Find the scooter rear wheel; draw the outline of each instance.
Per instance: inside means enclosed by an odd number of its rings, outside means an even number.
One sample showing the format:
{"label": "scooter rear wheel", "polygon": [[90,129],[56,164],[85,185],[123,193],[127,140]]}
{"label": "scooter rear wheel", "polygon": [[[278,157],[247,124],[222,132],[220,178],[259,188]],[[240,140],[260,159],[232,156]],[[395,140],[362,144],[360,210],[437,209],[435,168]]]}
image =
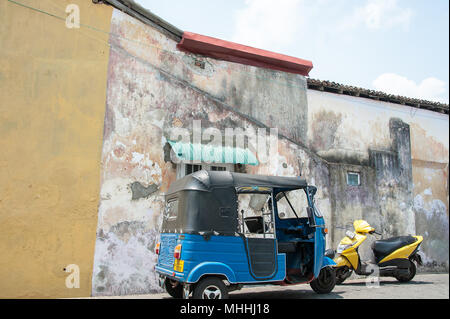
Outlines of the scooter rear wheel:
{"label": "scooter rear wheel", "polygon": [[416,266],[414,262],[410,260],[409,259],[410,264],[408,268],[408,275],[396,275],[395,278],[399,281],[405,283],[403,282],[408,282],[412,280],[415,277],[416,273]]}

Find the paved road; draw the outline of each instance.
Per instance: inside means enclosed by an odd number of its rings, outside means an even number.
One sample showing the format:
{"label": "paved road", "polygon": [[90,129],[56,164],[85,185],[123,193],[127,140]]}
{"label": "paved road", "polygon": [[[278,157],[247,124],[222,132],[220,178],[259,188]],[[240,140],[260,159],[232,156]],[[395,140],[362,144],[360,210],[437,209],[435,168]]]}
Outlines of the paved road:
{"label": "paved road", "polygon": [[230,298],[249,299],[255,298],[266,299],[449,299],[449,274],[425,274],[416,276],[412,282],[400,284],[395,278],[381,278],[379,284],[378,288],[367,288],[366,279],[357,279],[346,281],[341,285],[337,285],[331,293],[327,295],[318,295],[307,285],[294,286],[289,288],[274,287],[249,288],[234,292],[230,294]]}
{"label": "paved road", "polygon": [[[355,279],[346,281],[344,284],[336,286],[332,293],[325,295],[318,295],[311,289],[309,285],[301,285],[289,287],[266,286],[260,287],[243,288],[242,290],[230,293],[230,299],[449,299],[449,274],[419,274],[410,283],[400,283],[393,278],[380,278],[380,284],[378,288],[368,288],[365,279]],[[106,297],[109,298],[128,298],[151,299],[159,299],[172,298],[167,294],[155,294],[151,295],[144,295],[120,297]]]}

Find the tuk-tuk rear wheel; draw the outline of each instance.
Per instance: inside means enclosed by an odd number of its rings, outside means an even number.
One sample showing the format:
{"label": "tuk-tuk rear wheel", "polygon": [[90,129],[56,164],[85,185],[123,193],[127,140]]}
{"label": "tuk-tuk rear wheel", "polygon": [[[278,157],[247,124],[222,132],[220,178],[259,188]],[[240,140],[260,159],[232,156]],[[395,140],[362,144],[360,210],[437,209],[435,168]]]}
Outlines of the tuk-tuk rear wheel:
{"label": "tuk-tuk rear wheel", "polygon": [[165,282],[165,287],[168,294],[174,298],[179,299],[181,299],[183,296],[183,286],[179,283],[175,281],[169,280],[171,279],[166,279]]}
{"label": "tuk-tuk rear wheel", "polygon": [[208,277],[199,281],[194,288],[193,293],[193,299],[228,299],[228,290],[226,286],[220,278],[214,277]]}
{"label": "tuk-tuk rear wheel", "polygon": [[311,287],[316,293],[321,294],[325,294],[329,293],[334,289],[336,282],[336,273],[334,268],[330,267],[324,267],[326,268],[322,268],[319,274],[318,278],[314,279],[310,284]]}

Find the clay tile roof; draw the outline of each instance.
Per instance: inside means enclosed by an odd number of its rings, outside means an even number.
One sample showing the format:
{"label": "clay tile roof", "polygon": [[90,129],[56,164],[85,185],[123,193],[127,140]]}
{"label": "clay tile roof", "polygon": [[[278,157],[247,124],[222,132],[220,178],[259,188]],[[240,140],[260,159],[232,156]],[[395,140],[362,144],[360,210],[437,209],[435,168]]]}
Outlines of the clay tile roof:
{"label": "clay tile roof", "polygon": [[366,89],[358,87],[340,84],[339,83],[308,78],[307,81],[309,89],[354,96],[363,98],[367,98],[392,103],[405,105],[417,108],[425,109],[445,114],[449,114],[449,105],[447,104],[419,99],[395,95],[373,90]]}

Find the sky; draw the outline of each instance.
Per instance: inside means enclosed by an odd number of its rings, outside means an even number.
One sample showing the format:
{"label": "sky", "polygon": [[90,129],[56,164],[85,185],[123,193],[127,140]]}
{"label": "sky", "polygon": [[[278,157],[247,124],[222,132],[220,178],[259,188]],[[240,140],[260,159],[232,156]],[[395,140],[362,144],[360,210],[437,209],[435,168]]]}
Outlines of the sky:
{"label": "sky", "polygon": [[314,66],[310,74],[311,78],[330,81],[411,97],[446,103],[449,104],[449,0],[229,0],[225,1],[213,0],[134,0],[143,6],[181,30],[193,32],[312,61]]}

